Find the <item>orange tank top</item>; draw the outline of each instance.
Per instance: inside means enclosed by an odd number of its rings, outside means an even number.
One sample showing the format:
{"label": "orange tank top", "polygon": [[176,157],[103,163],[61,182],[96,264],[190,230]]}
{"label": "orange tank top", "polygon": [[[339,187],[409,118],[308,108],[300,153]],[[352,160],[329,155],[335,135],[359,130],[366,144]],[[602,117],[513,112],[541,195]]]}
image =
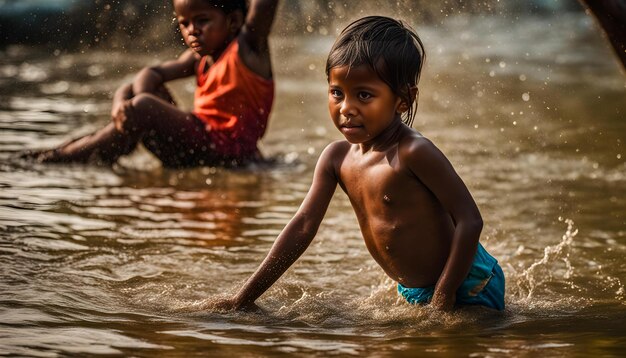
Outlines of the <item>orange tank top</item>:
{"label": "orange tank top", "polygon": [[228,46],[214,64],[209,67],[208,71],[204,72],[207,62],[207,55],[201,59],[196,71],[197,85],[195,92],[193,114],[205,123],[209,135],[212,141],[211,149],[214,153],[229,156],[238,157],[254,155],[258,153],[257,142],[265,132],[274,96],[274,80],[266,79],[251,71],[243,62],[238,54],[239,45],[236,38]]}

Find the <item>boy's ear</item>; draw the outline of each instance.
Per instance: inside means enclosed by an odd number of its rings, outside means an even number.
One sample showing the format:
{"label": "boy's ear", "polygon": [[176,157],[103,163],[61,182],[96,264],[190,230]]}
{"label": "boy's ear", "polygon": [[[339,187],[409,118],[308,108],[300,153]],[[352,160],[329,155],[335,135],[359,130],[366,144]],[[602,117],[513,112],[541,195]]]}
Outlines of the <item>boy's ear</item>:
{"label": "boy's ear", "polygon": [[398,114],[399,113],[403,113],[407,111],[408,111],[411,106],[416,100],[417,97],[419,93],[418,87],[416,86],[412,86],[409,93],[410,103],[406,103],[406,101],[402,100],[401,101],[397,109]]}
{"label": "boy's ear", "polygon": [[243,12],[239,10],[236,10],[227,15],[228,25],[229,29],[232,33],[236,33],[240,30],[244,23],[244,21]]}

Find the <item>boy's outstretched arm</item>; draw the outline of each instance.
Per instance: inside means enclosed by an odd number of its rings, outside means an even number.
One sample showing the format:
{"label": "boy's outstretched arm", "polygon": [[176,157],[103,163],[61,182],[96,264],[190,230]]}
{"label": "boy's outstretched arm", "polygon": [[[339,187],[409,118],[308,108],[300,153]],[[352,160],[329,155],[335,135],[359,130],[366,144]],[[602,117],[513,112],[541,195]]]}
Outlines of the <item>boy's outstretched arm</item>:
{"label": "boy's outstretched arm", "polygon": [[312,185],[303,202],[295,215],[283,230],[274,243],[270,251],[259,267],[233,298],[226,301],[217,303],[216,307],[223,309],[244,309],[254,305],[254,301],[266,291],[305,251],[314,237],[324,216],[337,185],[337,181],[333,163],[336,150],[331,143],[321,155],[316,166]]}
{"label": "boy's outstretched arm", "polygon": [[456,300],[456,292],[469,273],[476,251],[483,223],[480,213],[475,202],[466,186],[443,153],[431,142],[425,138],[419,138],[406,147],[405,157],[411,170],[419,179],[435,195],[452,217],[455,225],[455,229],[449,256],[437,283],[431,303],[437,309],[448,310],[452,309]]}

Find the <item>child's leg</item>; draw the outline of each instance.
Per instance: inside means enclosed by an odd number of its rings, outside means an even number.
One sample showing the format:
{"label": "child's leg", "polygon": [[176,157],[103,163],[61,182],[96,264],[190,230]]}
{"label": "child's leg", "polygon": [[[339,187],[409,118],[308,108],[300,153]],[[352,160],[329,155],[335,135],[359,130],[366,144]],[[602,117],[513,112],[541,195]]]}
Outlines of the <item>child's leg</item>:
{"label": "child's leg", "polygon": [[130,153],[140,141],[168,167],[179,167],[210,163],[210,140],[205,129],[204,124],[190,113],[183,112],[172,104],[153,94],[139,94],[131,99],[129,104],[125,109],[125,120],[123,124],[124,132],[118,131],[113,122],[91,135],[80,138],[65,145],[56,150],[62,157],[70,161],[82,161],[95,160],[106,163],[114,163],[120,156]]}
{"label": "child's leg", "polygon": [[210,139],[204,123],[190,113],[181,111],[174,106],[153,95],[141,94],[132,100],[132,116],[124,126],[131,131],[135,128],[144,128],[141,140],[146,148],[158,157],[165,167],[180,167],[215,164],[221,159],[213,153]]}
{"label": "child's leg", "polygon": [[[126,111],[127,122],[124,126],[128,129],[124,132],[118,131],[113,122],[92,134],[69,141],[54,149],[27,153],[23,157],[33,158],[38,161],[47,163],[62,162],[88,162],[92,161],[110,164],[115,162],[120,156],[130,153],[146,133],[156,131],[168,131],[173,133],[181,129],[175,126],[182,126],[183,132],[187,121],[183,120],[189,115],[177,109],[171,96],[163,85],[153,94],[141,94],[132,98]],[[129,85],[126,91],[130,93]]]}
{"label": "child's leg", "polygon": [[47,163],[78,162],[83,163],[93,161],[108,164],[112,164],[122,155],[130,153],[136,146],[137,140],[117,131],[113,123],[109,123],[107,126],[89,135],[69,141],[54,149],[43,151],[30,155],[40,162]]}

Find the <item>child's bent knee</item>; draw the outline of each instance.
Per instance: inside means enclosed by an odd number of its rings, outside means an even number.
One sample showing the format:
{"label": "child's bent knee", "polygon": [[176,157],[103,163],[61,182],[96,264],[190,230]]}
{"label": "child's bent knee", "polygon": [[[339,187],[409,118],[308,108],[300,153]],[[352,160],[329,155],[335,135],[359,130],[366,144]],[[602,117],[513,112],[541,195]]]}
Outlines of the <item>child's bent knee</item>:
{"label": "child's bent knee", "polygon": [[142,127],[150,125],[151,121],[162,116],[163,108],[163,102],[157,97],[151,94],[143,93],[134,97],[131,101],[129,110],[132,111],[132,115],[130,116],[135,125]]}
{"label": "child's bent knee", "polygon": [[147,93],[141,93],[132,98],[131,103],[133,109],[137,111],[142,111],[140,112],[148,111],[154,109],[158,102],[157,97],[151,94]]}

